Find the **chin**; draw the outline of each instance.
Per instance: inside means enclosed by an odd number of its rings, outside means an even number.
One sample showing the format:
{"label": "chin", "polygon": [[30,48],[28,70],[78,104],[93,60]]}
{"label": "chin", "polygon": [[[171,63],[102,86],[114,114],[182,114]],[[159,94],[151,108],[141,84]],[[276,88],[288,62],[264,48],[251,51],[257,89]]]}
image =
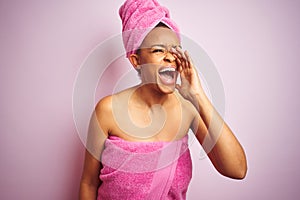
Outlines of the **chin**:
{"label": "chin", "polygon": [[161,92],[165,94],[172,94],[175,90],[175,85],[168,85],[158,84],[158,87]]}

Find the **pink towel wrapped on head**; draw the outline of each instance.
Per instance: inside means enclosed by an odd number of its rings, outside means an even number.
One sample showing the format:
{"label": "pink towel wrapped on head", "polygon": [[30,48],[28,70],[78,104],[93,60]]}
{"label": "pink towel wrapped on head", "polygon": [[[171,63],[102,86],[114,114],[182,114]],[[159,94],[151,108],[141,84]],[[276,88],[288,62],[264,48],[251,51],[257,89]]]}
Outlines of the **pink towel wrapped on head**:
{"label": "pink towel wrapped on head", "polygon": [[119,14],[121,18],[123,27],[122,29],[123,33],[123,40],[124,46],[126,50],[127,57],[138,49],[146,35],[160,22],[164,23],[166,25],[171,29],[177,34],[178,38],[180,38],[179,29],[175,22],[170,18],[170,14],[168,9],[162,6],[155,0],[128,0],[119,8]]}
{"label": "pink towel wrapped on head", "polygon": [[192,166],[190,154],[188,147],[188,137],[186,136],[180,140],[171,142],[129,142],[117,137],[111,136],[106,141],[101,160],[103,167],[100,174],[100,178],[102,183],[98,191],[98,200],[102,199],[119,200],[141,200],[139,199],[156,200],[175,199],[177,200],[186,199],[186,194],[192,173]]}

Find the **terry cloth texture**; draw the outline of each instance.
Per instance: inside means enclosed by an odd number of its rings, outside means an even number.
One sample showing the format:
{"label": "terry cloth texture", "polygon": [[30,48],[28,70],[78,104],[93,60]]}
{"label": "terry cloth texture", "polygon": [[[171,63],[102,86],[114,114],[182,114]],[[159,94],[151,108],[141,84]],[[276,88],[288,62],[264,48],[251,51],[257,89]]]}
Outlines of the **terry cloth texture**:
{"label": "terry cloth texture", "polygon": [[165,7],[160,5],[156,0],[128,0],[119,8],[119,14],[122,21],[122,33],[123,41],[126,52],[127,58],[131,54],[136,52],[136,51],[142,43],[147,34],[157,25],[161,22],[166,25],[177,34],[178,38],[180,39],[179,29],[175,22],[170,18],[170,14],[169,10]]}
{"label": "terry cloth texture", "polygon": [[98,190],[98,200],[108,199],[113,200],[139,200],[143,199],[152,200],[164,200],[168,199],[179,200],[186,199],[186,194],[192,175],[192,165],[189,148],[188,147],[188,135],[179,140],[170,142],[136,142],[126,141],[120,138],[111,135],[106,141],[101,160],[103,167],[100,173],[100,178],[102,183]]}

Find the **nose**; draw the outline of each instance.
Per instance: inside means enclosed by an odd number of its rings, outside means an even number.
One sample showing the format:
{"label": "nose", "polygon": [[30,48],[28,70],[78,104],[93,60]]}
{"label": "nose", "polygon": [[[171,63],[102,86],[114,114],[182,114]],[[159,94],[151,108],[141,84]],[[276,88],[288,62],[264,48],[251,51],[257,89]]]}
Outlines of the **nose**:
{"label": "nose", "polygon": [[168,51],[165,56],[164,59],[165,61],[171,63],[175,61],[175,56],[174,58],[173,54]]}

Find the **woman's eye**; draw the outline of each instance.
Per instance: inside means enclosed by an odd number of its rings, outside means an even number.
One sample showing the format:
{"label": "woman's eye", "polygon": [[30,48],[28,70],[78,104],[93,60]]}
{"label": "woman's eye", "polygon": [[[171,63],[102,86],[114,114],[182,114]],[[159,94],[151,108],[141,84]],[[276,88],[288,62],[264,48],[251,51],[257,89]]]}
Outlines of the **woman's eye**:
{"label": "woman's eye", "polygon": [[162,49],[155,49],[151,52],[156,53],[163,53],[166,52]]}

